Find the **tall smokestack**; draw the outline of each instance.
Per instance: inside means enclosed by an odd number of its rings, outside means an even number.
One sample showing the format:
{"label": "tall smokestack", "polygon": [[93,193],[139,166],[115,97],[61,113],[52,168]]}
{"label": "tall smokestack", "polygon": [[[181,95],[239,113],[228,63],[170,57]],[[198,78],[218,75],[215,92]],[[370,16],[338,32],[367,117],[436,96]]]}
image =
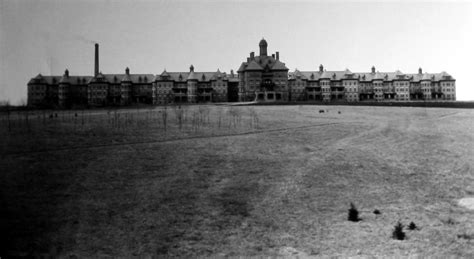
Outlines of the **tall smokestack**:
{"label": "tall smokestack", "polygon": [[95,45],[95,63],[94,72],[94,76],[97,76],[99,73],[99,45],[97,42]]}

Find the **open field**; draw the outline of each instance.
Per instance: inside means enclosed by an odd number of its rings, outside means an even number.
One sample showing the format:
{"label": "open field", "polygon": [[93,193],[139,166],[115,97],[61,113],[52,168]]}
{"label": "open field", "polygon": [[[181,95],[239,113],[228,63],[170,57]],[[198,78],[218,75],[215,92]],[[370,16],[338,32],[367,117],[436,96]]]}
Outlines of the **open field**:
{"label": "open field", "polygon": [[[241,107],[209,106],[160,107],[155,109],[73,111],[14,113],[0,117],[0,134],[2,138],[0,149],[0,225],[1,239],[0,256],[52,255],[62,257],[124,257],[139,256],[178,257],[239,256],[389,257],[402,256],[447,257],[474,257],[474,212],[458,205],[459,198],[474,197],[474,110],[430,108],[327,106],[294,106]],[[399,220],[405,225],[413,221],[419,230],[405,230],[408,239],[400,241],[391,238],[393,228]],[[359,209],[361,221],[352,223],[346,219],[351,201]],[[374,209],[380,210],[380,216],[373,213]]]}

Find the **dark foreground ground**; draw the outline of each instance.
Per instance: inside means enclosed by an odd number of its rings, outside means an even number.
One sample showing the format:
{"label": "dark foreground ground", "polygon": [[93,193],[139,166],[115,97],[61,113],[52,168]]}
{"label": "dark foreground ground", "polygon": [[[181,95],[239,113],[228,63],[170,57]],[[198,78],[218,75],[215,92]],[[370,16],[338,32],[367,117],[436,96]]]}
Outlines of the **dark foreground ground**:
{"label": "dark foreground ground", "polygon": [[[474,213],[456,204],[460,198],[474,196],[474,111],[461,109],[329,106],[266,106],[250,107],[194,106],[190,107],[144,110],[59,112],[58,117],[50,118],[41,113],[17,114],[9,123],[3,116],[0,131],[3,140],[0,149],[0,226],[1,238],[0,257],[41,255],[91,257],[169,256],[173,257],[220,256],[329,256],[356,257],[439,256],[474,257]],[[391,238],[393,227],[399,221],[406,225],[412,221],[418,226],[417,230],[404,229],[408,239],[400,241]],[[354,203],[361,213],[359,222],[346,221],[350,201]],[[377,208],[381,215],[372,213]]]}

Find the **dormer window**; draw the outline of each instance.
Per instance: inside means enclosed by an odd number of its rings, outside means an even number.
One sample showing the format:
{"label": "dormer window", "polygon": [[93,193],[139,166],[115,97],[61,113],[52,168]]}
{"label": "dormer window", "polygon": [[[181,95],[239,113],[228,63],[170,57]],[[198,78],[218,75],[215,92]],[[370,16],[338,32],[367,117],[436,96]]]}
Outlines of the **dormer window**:
{"label": "dormer window", "polygon": [[144,77],[144,82],[147,82],[147,77]]}
{"label": "dormer window", "polygon": [[179,81],[182,81],[183,78],[181,74],[179,76]]}

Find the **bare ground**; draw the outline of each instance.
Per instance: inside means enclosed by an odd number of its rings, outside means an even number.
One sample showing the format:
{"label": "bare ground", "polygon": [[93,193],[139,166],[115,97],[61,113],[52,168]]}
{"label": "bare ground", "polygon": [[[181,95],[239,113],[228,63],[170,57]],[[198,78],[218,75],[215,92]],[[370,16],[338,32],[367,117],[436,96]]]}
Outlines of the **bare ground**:
{"label": "bare ground", "polygon": [[[0,163],[1,225],[2,238],[1,255],[21,257],[42,254],[87,257],[169,256],[173,257],[220,256],[335,256],[348,257],[441,256],[474,257],[474,212],[458,205],[459,198],[474,196],[473,147],[474,110],[383,107],[339,107],[295,106],[233,107],[242,117],[233,125],[228,106],[208,107],[209,116],[201,124],[193,122],[195,107],[185,107],[188,117],[180,131],[175,111],[169,109],[169,121],[165,130],[160,111],[131,112],[118,118],[102,110],[88,116],[83,125],[71,112],[58,115],[58,119],[46,120],[36,114],[29,118],[29,131],[19,120],[9,133],[3,119],[1,129],[6,140],[2,142]],[[390,237],[397,220],[406,225],[413,220],[420,229],[411,231],[406,229],[407,240],[397,241]],[[358,207],[362,221],[355,223],[346,220],[350,201]],[[258,114],[258,123],[252,124],[251,108]],[[373,213],[374,209],[381,210],[380,216]],[[329,110],[321,115],[319,109]]]}

